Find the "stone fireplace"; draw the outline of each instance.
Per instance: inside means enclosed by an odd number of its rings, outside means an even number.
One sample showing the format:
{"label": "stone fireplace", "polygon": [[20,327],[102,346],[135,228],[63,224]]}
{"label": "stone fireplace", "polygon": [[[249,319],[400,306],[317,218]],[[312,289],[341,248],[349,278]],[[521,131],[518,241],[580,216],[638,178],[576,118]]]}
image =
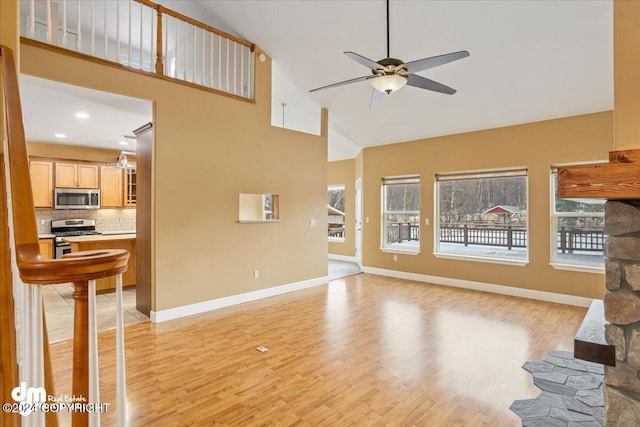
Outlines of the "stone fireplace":
{"label": "stone fireplace", "polygon": [[604,312],[607,323],[605,327],[605,336],[608,343],[615,346],[615,366],[605,366],[605,384],[606,420],[608,426],[623,426],[640,425],[640,205],[640,199],[627,201],[608,201],[605,206],[605,232],[608,236],[605,245],[606,293],[604,297]]}
{"label": "stone fireplace", "polygon": [[640,426],[640,150],[611,151],[608,164],[567,167],[559,170],[559,196],[563,198],[594,198],[607,199],[605,207],[605,251],[606,292],[603,298],[604,311],[595,309],[599,302],[594,302],[581,328],[586,334],[580,332],[576,338],[574,352],[576,357],[605,364],[604,391],[606,426],[611,427]]}

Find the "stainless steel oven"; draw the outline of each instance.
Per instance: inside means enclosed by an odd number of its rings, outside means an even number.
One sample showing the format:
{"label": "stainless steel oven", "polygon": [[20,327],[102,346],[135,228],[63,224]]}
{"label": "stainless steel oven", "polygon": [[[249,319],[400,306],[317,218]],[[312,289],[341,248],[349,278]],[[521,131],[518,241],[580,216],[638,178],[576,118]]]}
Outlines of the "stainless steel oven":
{"label": "stainless steel oven", "polygon": [[51,223],[51,231],[54,236],[54,255],[56,259],[60,259],[63,255],[71,252],[71,245],[62,239],[66,237],[102,234],[99,232],[95,231],[95,220],[89,219],[66,219],[62,220],[53,220]]}

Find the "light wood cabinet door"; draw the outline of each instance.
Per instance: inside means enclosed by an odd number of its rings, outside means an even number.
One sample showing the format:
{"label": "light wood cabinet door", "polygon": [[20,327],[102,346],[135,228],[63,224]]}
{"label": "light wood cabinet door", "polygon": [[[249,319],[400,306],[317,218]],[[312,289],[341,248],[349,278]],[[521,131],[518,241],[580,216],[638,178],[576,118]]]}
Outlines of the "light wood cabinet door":
{"label": "light wood cabinet door", "polygon": [[99,169],[98,165],[92,164],[68,163],[60,162],[56,162],[55,169],[55,187],[72,188],[81,188],[94,189],[99,187]]}
{"label": "light wood cabinet door", "polygon": [[56,162],[55,167],[55,187],[73,188],[77,187],[77,165],[72,163],[68,163]]}
{"label": "light wood cabinet door", "polygon": [[34,207],[39,208],[53,208],[53,163],[45,161],[30,161],[30,176],[33,193]]}
{"label": "light wood cabinet door", "polygon": [[123,207],[123,192],[124,188],[123,181],[123,170],[121,169],[111,167],[101,166],[100,169],[100,173],[101,207]]}
{"label": "light wood cabinet door", "polygon": [[86,164],[77,164],[77,179],[78,183],[76,187],[81,188],[94,189],[99,187],[99,169],[98,165]]}
{"label": "light wood cabinet door", "polygon": [[128,170],[128,169],[124,171],[124,206],[129,207],[136,207],[137,191],[137,175],[136,170]]}
{"label": "light wood cabinet door", "polygon": [[53,259],[53,239],[49,238],[45,239],[39,239],[39,244],[41,257],[44,259]]}

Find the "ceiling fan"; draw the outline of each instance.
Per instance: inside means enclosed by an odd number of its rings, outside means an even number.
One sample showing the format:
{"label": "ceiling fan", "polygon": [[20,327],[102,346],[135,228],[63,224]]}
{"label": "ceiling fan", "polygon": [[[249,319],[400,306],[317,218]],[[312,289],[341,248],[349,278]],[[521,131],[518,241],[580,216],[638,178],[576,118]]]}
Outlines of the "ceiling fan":
{"label": "ceiling fan", "polygon": [[372,74],[316,88],[308,92],[312,92],[367,80],[371,81],[373,88],[370,106],[371,111],[376,108],[385,94],[390,94],[407,85],[450,95],[454,94],[457,90],[414,73],[422,71],[467,57],[470,53],[466,51],[460,51],[417,60],[406,63],[398,59],[391,58],[389,52],[389,0],[386,0],[387,33],[387,57],[376,62],[353,52],[344,52],[345,55],[371,70]]}

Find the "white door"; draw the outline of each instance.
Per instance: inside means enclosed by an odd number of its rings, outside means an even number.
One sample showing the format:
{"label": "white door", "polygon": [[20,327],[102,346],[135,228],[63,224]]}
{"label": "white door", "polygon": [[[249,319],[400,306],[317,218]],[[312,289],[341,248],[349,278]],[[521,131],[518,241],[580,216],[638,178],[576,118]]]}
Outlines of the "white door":
{"label": "white door", "polygon": [[356,189],[355,198],[355,252],[356,262],[359,267],[362,268],[362,197],[361,178],[357,178],[355,185]]}

